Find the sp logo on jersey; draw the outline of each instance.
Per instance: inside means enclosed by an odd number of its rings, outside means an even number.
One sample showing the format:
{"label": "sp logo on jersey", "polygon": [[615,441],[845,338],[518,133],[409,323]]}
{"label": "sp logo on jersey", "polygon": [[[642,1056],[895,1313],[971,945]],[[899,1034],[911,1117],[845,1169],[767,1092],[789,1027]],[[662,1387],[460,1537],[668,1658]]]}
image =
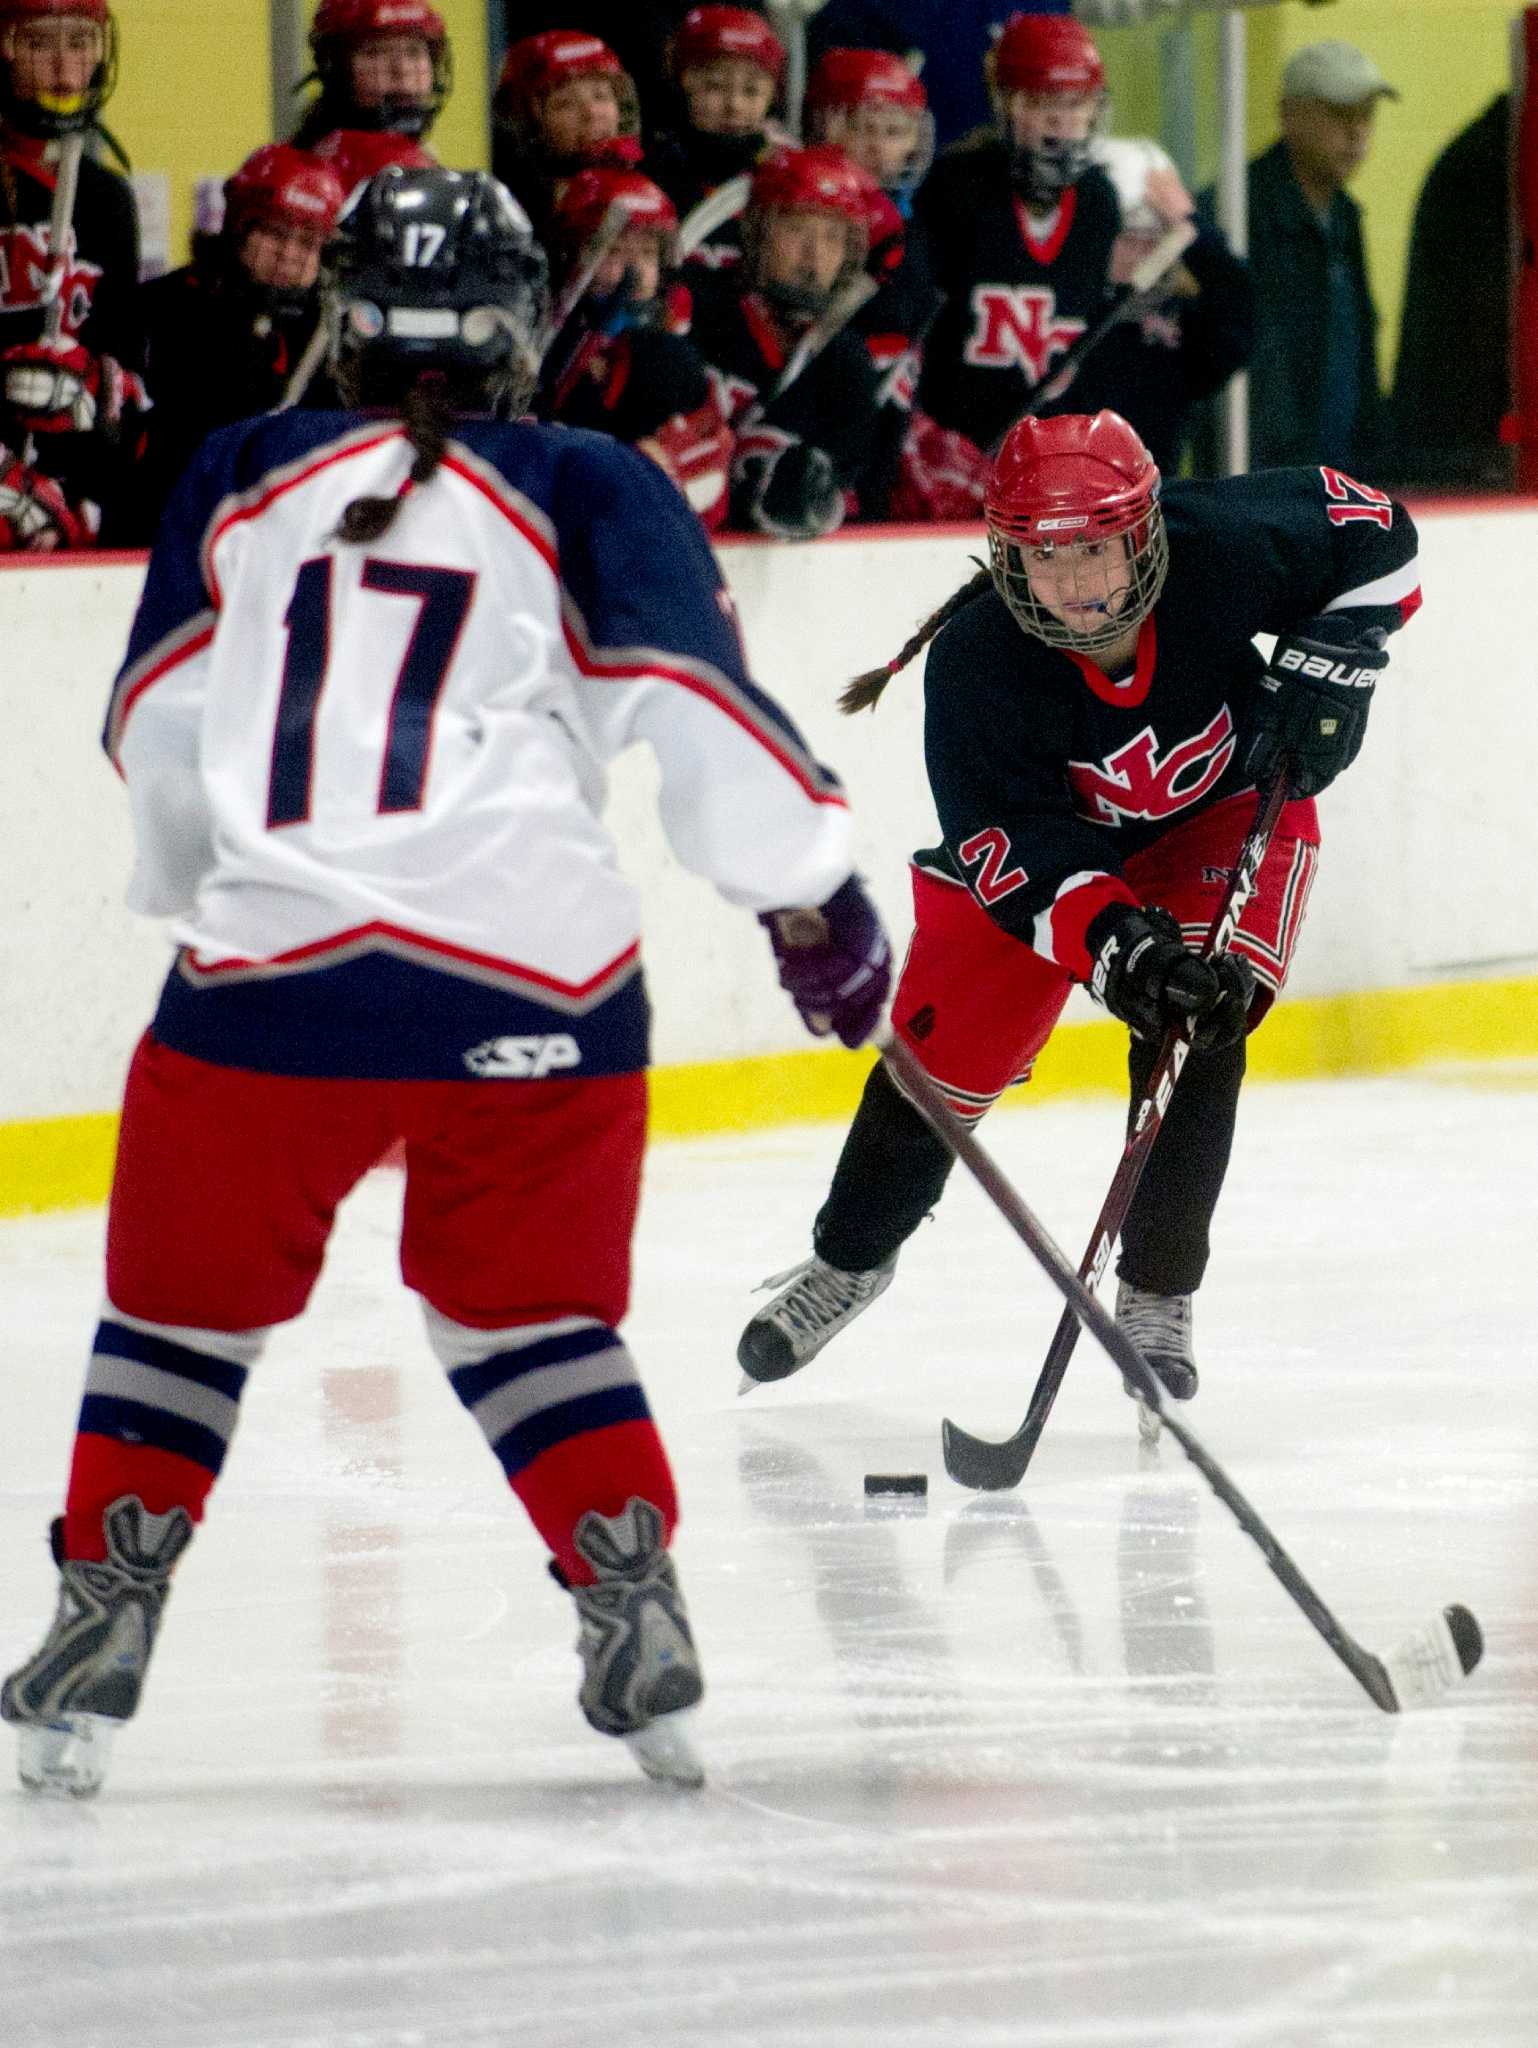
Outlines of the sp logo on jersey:
{"label": "sp logo on jersey", "polygon": [[1232,715],[1225,704],[1203,732],[1177,743],[1161,754],[1157,735],[1149,725],[1101,763],[1069,762],[1068,777],[1080,814],[1100,824],[1163,820],[1196,803],[1219,781],[1232,760],[1236,745]]}
{"label": "sp logo on jersey", "polygon": [[486,1041],[466,1052],[463,1057],[466,1068],[480,1078],[540,1079],[580,1065],[581,1049],[570,1034],[559,1033],[546,1035],[504,1036]]}
{"label": "sp logo on jersey", "polygon": [[1056,298],[1051,288],[979,284],[971,293],[973,326],[964,348],[964,362],[973,367],[1006,369],[1021,366],[1034,384],[1043,380],[1054,357],[1066,351],[1086,327],[1082,320],[1056,316]]}

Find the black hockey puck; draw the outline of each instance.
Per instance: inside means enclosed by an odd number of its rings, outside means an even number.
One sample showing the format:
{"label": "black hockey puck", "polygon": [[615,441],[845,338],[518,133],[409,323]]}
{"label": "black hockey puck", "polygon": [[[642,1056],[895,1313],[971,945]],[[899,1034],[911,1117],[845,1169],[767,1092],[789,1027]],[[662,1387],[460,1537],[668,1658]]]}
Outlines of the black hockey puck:
{"label": "black hockey puck", "polygon": [[864,1476],[864,1492],[867,1497],[926,1497],[928,1482],[926,1473],[869,1473]]}

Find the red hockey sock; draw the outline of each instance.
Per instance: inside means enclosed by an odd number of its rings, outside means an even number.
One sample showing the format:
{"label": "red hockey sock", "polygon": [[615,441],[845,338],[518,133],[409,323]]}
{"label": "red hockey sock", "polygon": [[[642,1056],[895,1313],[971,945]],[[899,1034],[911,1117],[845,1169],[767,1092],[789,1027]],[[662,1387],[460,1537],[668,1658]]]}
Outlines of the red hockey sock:
{"label": "red hockey sock", "polygon": [[104,1511],[125,1494],[137,1496],[149,1513],[162,1514],[179,1505],[185,1508],[195,1525],[202,1519],[204,1503],[217,1475],[187,1457],[146,1445],[135,1445],[89,1432],[76,1437],[65,1512],[64,1554],[69,1560],[102,1561],[107,1556],[103,1522]]}
{"label": "red hockey sock", "polygon": [[632,1495],[649,1501],[662,1513],[666,1540],[670,1540],[677,1517],[677,1501],[672,1474],[659,1433],[651,1419],[622,1422],[567,1438],[542,1452],[513,1476],[511,1485],[570,1585],[593,1584],[594,1572],[574,1547],[573,1534],[577,1522],[590,1510],[609,1517],[621,1514]]}

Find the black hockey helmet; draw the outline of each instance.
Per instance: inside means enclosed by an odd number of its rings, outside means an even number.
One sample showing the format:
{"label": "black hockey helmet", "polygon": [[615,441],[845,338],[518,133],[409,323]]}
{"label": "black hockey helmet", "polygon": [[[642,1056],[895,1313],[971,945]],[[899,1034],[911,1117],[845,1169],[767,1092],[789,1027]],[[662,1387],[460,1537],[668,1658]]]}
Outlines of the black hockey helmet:
{"label": "black hockey helmet", "polygon": [[437,374],[454,405],[509,414],[523,411],[532,393],[547,337],[548,297],[546,260],[525,214],[511,194],[487,173],[393,165],[359,188],[342,214],[329,253],[326,281],[332,370],[344,398],[355,404],[396,403],[424,373]]}

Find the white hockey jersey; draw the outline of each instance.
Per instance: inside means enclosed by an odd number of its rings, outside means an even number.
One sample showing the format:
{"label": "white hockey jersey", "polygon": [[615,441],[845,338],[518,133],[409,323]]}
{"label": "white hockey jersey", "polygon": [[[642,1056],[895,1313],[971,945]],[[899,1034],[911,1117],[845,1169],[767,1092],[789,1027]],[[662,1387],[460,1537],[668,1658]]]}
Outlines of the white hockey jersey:
{"label": "white hockey jersey", "polygon": [[661,765],[661,819],[677,857],[749,910],[823,902],[851,872],[851,838],[842,793],[781,709],[749,680],[727,595],[699,522],[652,463],[604,437],[557,427],[465,419],[431,482],[408,490],[394,524],[376,545],[340,543],[337,523],[351,499],[399,492],[413,459],[399,422],[360,415],[290,412],[241,423],[211,436],[168,506],[109,716],[105,744],[128,783],[137,851],[130,905],[174,920],[179,952],[156,1018],[156,1036],[191,1055],[271,1072],[437,1079],[501,1071],[484,1053],[495,1039],[564,1033],[583,1073],[631,1071],[647,1058],[637,901],[601,817],[605,764],[632,742],[648,742]]}

